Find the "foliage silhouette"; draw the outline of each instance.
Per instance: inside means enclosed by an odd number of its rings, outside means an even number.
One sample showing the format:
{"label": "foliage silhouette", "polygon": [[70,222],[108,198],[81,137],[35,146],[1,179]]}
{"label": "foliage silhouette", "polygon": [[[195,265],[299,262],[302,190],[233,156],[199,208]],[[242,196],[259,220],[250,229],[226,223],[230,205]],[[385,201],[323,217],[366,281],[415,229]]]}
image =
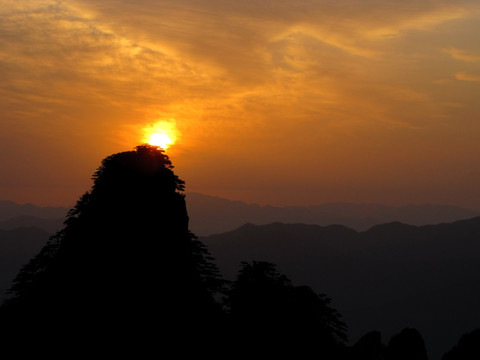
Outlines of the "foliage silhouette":
{"label": "foliage silhouette", "polygon": [[386,350],[387,360],[401,360],[405,359],[414,360],[427,360],[427,355],[423,338],[417,329],[411,328],[406,328],[392,337],[389,342]]}
{"label": "foliage silhouette", "polygon": [[371,331],[360,338],[353,346],[349,347],[346,359],[355,360],[427,360],[427,355],[423,339],[417,329],[411,328],[404,328],[401,332],[392,336],[386,347],[381,341],[381,333],[378,331]]}
{"label": "foliage silhouette", "polygon": [[346,325],[340,320],[340,316],[337,311],[330,307],[330,299],[323,295],[317,295],[307,286],[293,286],[290,280],[284,275],[277,271],[275,265],[268,262],[254,261],[252,263],[242,262],[237,279],[232,283],[226,299],[226,304],[236,340],[240,343],[238,347],[247,355],[253,352],[267,354],[271,356],[290,355],[301,356],[309,354],[328,355],[340,352],[346,339]]}
{"label": "foliage silhouette", "polygon": [[349,350],[349,359],[362,360],[385,360],[385,345],[382,344],[381,339],[381,333],[378,331],[371,331],[360,338]]}
{"label": "foliage silhouette", "polygon": [[103,343],[107,335],[119,344],[123,338],[134,347],[151,339],[164,339],[166,345],[177,338],[196,340],[205,328],[216,329],[222,317],[221,308],[214,298],[224,284],[206,248],[188,229],[188,217],[183,193],[185,183],[174,174],[171,162],[162,149],[142,144],[134,150],[111,155],[104,160],[94,175],[92,189],[83,195],[68,215],[63,229],[50,238],[46,246],[20,271],[11,288],[12,297],[0,308],[1,319],[8,338],[27,340],[45,338],[59,338],[73,345]]}

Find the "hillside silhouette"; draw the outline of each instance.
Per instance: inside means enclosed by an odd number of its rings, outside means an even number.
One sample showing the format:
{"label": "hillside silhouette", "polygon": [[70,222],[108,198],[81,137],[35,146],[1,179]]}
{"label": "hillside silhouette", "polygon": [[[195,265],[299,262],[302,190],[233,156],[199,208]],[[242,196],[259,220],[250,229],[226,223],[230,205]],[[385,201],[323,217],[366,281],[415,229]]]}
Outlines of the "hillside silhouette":
{"label": "hillside silhouette", "polygon": [[[347,360],[440,360],[462,360],[478,350],[478,329],[480,322],[478,277],[480,273],[480,217],[435,225],[415,226],[397,222],[385,223],[361,232],[342,225],[327,226],[275,223],[264,225],[247,224],[231,232],[198,238],[191,232],[183,181],[176,176],[169,158],[161,148],[142,144],[133,150],[107,156],[93,176],[93,185],[68,213],[63,227],[47,240],[48,232],[33,228],[0,230],[4,272],[18,272],[0,309],[2,348],[5,354],[58,357],[91,356],[92,352],[106,357],[131,356],[139,359],[151,354],[175,353],[175,357],[196,356],[215,358],[316,358]],[[16,215],[20,221],[36,221],[36,208],[29,205],[30,216]],[[60,209],[48,209],[54,218]],[[16,224],[14,216],[3,223]],[[22,258],[26,264],[18,271]]]}
{"label": "hillside silhouette", "polygon": [[245,225],[234,231],[200,238],[208,247],[222,273],[228,279],[235,277],[238,261],[262,260],[274,263],[296,283],[306,284],[329,295],[349,328],[349,339],[354,343],[363,335],[374,330],[381,331],[387,340],[405,327],[417,328],[424,338],[430,359],[438,359],[457,342],[461,335],[479,327],[480,321],[480,289],[478,285],[480,270],[480,217],[452,223],[417,227],[396,222],[376,226],[367,231],[359,232],[343,226],[335,225],[323,227],[316,225],[294,224]]}
{"label": "hillside silhouette", "polygon": [[172,164],[162,149],[142,144],[134,150],[115,154],[105,158],[93,177],[93,185],[68,213],[64,228],[53,235],[32,259],[24,265],[14,280],[9,292],[11,296],[0,307],[1,340],[4,353],[22,358],[26,356],[46,356],[57,358],[98,355],[109,357],[130,356],[137,358],[167,354],[177,357],[194,356],[217,358],[258,355],[269,357],[289,354],[305,356],[313,351],[320,356],[338,356],[344,351],[347,329],[338,312],[330,306],[330,299],[306,286],[295,286],[271,264],[266,262],[242,262],[237,278],[230,281],[223,280],[206,246],[190,231],[184,192],[184,182],[175,175]]}

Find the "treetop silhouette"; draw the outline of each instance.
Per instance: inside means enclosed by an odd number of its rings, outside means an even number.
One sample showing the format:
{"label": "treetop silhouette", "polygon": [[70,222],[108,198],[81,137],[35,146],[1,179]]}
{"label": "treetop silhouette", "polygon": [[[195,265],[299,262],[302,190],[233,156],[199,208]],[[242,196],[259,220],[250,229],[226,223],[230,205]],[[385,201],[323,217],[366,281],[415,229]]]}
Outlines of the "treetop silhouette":
{"label": "treetop silhouette", "polygon": [[329,298],[324,295],[316,294],[309,286],[293,286],[291,282],[287,277],[277,270],[274,264],[263,261],[253,261],[252,263],[242,262],[236,280],[231,284],[226,303],[234,330],[242,345],[243,351],[253,348],[269,356],[287,354],[294,356],[327,356],[340,353],[347,338],[347,327],[336,310],[331,307]]}

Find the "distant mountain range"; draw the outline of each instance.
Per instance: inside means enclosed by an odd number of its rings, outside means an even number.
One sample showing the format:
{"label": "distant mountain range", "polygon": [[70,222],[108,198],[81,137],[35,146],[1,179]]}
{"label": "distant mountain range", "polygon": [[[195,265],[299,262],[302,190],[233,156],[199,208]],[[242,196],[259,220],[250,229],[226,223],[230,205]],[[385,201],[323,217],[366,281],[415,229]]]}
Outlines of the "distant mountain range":
{"label": "distant mountain range", "polygon": [[[188,192],[186,196],[187,207],[190,220],[190,230],[198,236],[205,236],[230,231],[248,223],[260,225],[276,222],[313,224],[325,226],[333,224],[343,225],[359,231],[364,231],[375,225],[395,221],[418,226],[430,224],[436,224],[471,218],[480,215],[479,211],[448,205],[409,205],[397,207],[374,204],[332,203],[309,206],[290,206],[284,207],[264,206],[226,199],[193,192]],[[62,228],[65,217],[69,209],[62,207],[40,207],[30,204],[21,205],[10,201],[0,201],[0,229],[12,229],[20,227],[37,227],[53,233]]]}
{"label": "distant mountain range", "polygon": [[235,229],[247,223],[260,225],[274,222],[316,224],[324,226],[334,224],[341,224],[359,231],[364,231],[375,225],[394,221],[398,221],[406,224],[417,225],[437,224],[480,216],[480,211],[447,205],[409,205],[396,207],[374,204],[332,203],[309,206],[289,206],[285,207],[263,206],[225,199],[217,197],[192,192],[186,194],[187,207],[190,218],[190,229],[199,236],[205,236],[228,231]]}
{"label": "distant mountain range", "polygon": [[439,360],[442,355],[456,344],[461,335],[480,327],[480,216],[472,219],[436,225],[415,226],[394,222],[375,226],[361,233],[341,225],[326,226],[276,223],[265,225],[248,224],[230,232],[200,238],[208,247],[225,277],[231,280],[237,272],[241,261],[268,261],[273,263],[296,284],[310,286],[318,292],[327,294],[333,301],[333,305],[343,316],[350,329],[350,339],[355,342],[359,337],[372,330],[381,331],[387,341],[394,334],[406,327],[417,328],[423,335],[432,360]]}
{"label": "distant mountain range", "polygon": [[62,207],[42,207],[31,204],[20,204],[10,201],[0,201],[0,229],[7,230],[11,230],[23,227],[33,227],[44,230],[52,234],[63,228],[63,223],[69,209]]}
{"label": "distant mountain range", "polygon": [[42,207],[31,204],[18,204],[14,202],[10,201],[0,200],[0,222],[14,217],[21,216],[28,216],[40,218],[52,219],[59,218],[63,218],[66,216],[68,209],[64,207]]}
{"label": "distant mountain range", "polygon": [[44,230],[52,234],[63,228],[63,224],[64,218],[56,218],[50,219],[40,218],[32,216],[26,215],[21,215],[0,222],[0,229],[7,230],[11,230],[19,228],[32,227]]}

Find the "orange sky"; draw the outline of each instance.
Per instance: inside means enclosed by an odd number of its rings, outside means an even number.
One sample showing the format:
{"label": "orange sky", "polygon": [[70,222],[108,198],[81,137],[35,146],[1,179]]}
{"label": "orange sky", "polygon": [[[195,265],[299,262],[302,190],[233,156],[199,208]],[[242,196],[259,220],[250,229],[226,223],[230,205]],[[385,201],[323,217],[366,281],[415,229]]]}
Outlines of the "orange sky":
{"label": "orange sky", "polygon": [[177,142],[167,151],[188,190],[261,204],[286,205],[311,204],[335,201],[370,202],[398,205],[412,203],[446,203],[480,209],[480,49],[480,1],[398,0],[318,0],[314,1],[202,0],[161,1],[157,0],[2,0],[0,8],[0,199],[47,205],[72,205],[91,185],[90,177],[105,156],[131,149],[143,140],[142,130],[162,120],[177,131]]}

